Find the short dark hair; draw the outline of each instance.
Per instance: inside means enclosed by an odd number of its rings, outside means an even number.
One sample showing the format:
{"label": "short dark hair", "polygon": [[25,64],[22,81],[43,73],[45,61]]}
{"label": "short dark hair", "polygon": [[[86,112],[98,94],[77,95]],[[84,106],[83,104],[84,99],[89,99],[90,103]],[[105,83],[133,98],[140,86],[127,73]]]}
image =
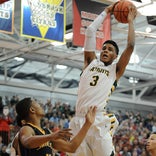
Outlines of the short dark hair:
{"label": "short dark hair", "polygon": [[22,125],[21,121],[27,119],[29,112],[29,110],[31,106],[32,101],[30,97],[26,98],[25,98],[20,101],[16,104],[16,110],[17,116],[16,117],[17,123],[19,126],[23,126]]}
{"label": "short dark hair", "polygon": [[103,44],[103,45],[106,44],[111,44],[115,47],[117,56],[119,52],[119,48],[116,42],[112,40],[106,40]]}
{"label": "short dark hair", "polygon": [[155,131],[150,134],[156,134],[156,131]]}

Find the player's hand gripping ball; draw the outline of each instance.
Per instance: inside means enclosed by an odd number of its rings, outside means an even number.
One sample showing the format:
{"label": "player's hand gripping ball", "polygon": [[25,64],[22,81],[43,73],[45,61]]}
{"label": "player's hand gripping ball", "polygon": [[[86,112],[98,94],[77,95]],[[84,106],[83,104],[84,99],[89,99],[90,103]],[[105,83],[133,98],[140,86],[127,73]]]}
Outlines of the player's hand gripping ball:
{"label": "player's hand gripping ball", "polygon": [[113,12],[114,16],[118,22],[123,23],[128,23],[128,18],[129,8],[130,6],[134,6],[135,7],[133,3],[128,0],[121,0],[117,2],[114,6]]}

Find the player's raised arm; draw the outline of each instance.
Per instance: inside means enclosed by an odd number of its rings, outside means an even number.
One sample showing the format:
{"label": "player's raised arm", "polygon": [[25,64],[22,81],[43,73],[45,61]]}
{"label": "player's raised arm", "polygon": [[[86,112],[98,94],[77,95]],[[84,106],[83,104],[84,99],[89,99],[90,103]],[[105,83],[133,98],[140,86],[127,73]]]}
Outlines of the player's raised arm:
{"label": "player's raised arm", "polygon": [[88,66],[92,60],[96,58],[95,52],[96,48],[96,32],[97,30],[100,26],[104,20],[107,15],[108,14],[112,11],[113,7],[114,6],[109,6],[105,8],[103,12],[99,15],[97,17],[88,27],[86,30],[85,36],[84,49],[84,68]]}
{"label": "player's raised arm", "polygon": [[117,64],[117,72],[116,77],[117,75],[117,80],[122,76],[124,72],[126,67],[129,62],[131,55],[134,49],[135,43],[135,37],[134,24],[133,22],[136,16],[137,12],[136,8],[133,6],[131,6],[130,8],[129,6],[128,22],[128,31],[127,44],[126,48],[123,52]]}
{"label": "player's raised arm", "polygon": [[91,106],[93,107],[90,107],[85,117],[86,119],[86,120],[82,127],[75,137],[73,137],[73,139],[69,141],[64,141],[63,139],[59,139],[55,141],[53,141],[53,147],[58,150],[62,151],[71,152],[69,153],[74,153],[79,146],[81,144],[89,129],[94,122],[95,118],[96,112],[97,107],[95,106]]}

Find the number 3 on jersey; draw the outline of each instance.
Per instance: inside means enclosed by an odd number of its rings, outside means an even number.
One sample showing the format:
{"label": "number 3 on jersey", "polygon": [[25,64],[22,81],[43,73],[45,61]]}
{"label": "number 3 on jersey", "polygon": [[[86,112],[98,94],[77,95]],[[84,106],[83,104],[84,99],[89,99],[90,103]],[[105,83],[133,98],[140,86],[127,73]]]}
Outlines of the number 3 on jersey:
{"label": "number 3 on jersey", "polygon": [[99,79],[99,76],[94,76],[92,77],[93,81],[91,83],[90,81],[90,86],[96,86],[97,83]]}

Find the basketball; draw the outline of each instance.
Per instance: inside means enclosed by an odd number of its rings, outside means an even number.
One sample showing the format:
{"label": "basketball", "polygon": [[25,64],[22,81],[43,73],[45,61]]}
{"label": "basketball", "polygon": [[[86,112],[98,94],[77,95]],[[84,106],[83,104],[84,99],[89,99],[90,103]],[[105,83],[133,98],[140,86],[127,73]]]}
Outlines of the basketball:
{"label": "basketball", "polygon": [[135,7],[133,3],[127,0],[121,0],[115,4],[113,12],[114,16],[118,22],[123,23],[128,23],[128,19],[127,21],[129,10],[129,6],[134,6]]}

